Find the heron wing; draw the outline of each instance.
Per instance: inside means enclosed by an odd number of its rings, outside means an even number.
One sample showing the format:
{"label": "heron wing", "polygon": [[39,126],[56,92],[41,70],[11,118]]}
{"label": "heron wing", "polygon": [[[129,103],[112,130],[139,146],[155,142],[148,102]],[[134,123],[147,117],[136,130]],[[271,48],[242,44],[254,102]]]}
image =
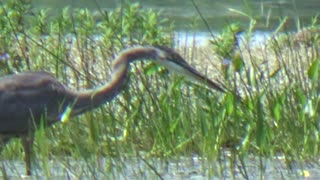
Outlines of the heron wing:
{"label": "heron wing", "polygon": [[50,115],[49,120],[53,121],[57,119],[59,110],[59,101],[63,99],[62,95],[65,88],[64,85],[59,82],[52,76],[48,73],[44,72],[29,72],[27,73],[22,73],[15,75],[10,75],[0,78],[0,134],[8,134],[21,132],[22,133],[40,123],[41,118],[49,118],[45,115]]}

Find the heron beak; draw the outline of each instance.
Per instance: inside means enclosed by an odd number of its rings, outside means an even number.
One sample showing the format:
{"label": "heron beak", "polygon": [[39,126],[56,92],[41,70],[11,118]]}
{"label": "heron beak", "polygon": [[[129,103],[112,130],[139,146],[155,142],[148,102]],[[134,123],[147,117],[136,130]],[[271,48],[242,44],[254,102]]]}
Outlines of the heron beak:
{"label": "heron beak", "polygon": [[225,90],[220,85],[216,83],[199,73],[199,72],[184,61],[172,61],[165,60],[161,61],[157,61],[157,63],[165,67],[171,71],[174,72],[181,74],[186,78],[192,81],[195,81],[204,84],[213,89],[217,90],[221,92],[225,92]]}

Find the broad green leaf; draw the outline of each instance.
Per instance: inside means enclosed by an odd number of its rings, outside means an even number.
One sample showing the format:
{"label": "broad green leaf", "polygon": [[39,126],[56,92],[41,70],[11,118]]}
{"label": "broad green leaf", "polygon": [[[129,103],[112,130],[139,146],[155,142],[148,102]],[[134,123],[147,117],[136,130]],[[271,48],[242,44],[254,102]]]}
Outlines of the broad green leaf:
{"label": "broad green leaf", "polygon": [[317,60],[313,61],[308,70],[308,78],[314,81],[317,81],[318,77],[319,63],[319,62],[320,61]]}

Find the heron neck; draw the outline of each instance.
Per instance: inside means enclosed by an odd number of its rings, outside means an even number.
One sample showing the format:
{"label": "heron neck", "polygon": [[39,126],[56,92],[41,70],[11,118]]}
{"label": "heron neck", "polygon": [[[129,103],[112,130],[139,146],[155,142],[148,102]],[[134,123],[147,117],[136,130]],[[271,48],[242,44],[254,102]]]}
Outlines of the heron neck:
{"label": "heron neck", "polygon": [[128,71],[130,63],[131,62],[148,58],[152,58],[151,55],[155,49],[149,48],[144,48],[136,48],[132,50],[128,51],[124,51],[113,61],[113,65],[111,79],[108,83],[96,89],[87,90],[78,92],[76,92],[76,99],[72,107],[73,108],[72,113],[74,115],[80,114],[88,110],[93,109],[105,103],[110,101],[123,91],[124,87],[125,88],[129,78],[128,75]]}

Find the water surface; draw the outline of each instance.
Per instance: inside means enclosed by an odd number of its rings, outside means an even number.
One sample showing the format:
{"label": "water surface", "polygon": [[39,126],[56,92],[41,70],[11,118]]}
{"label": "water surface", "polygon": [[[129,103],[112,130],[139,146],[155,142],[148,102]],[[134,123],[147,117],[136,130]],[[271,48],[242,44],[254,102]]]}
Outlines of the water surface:
{"label": "water surface", "polygon": [[[240,22],[243,27],[249,27],[250,17],[252,17],[257,20],[256,29],[267,31],[273,30],[278,26],[281,19],[287,18],[285,30],[297,30],[298,27],[297,22],[299,21],[302,27],[311,25],[311,19],[320,13],[320,5],[319,0],[248,0],[244,1],[226,0],[194,0],[195,3],[201,14],[208,23],[209,25],[209,29],[205,25],[198,12],[191,0],[164,0],[160,1],[150,0],[137,0],[131,2],[139,2],[143,8],[151,8],[158,11],[161,11],[163,16],[169,18],[175,22],[176,30],[181,31],[210,31],[216,31],[221,30],[222,27],[233,22]],[[68,6],[72,8],[88,8],[92,10],[102,9],[109,10],[119,7],[123,1],[113,0],[94,0],[90,1],[80,0],[33,0],[32,3],[34,8],[50,8],[56,10],[62,9],[63,7]]]}
{"label": "water surface", "polygon": [[[139,157],[105,158],[101,158],[96,161],[74,160],[70,158],[58,158],[55,160],[49,160],[46,165],[49,170],[45,171],[41,162],[37,160],[37,166],[34,170],[35,175],[31,178],[45,179],[46,177],[62,179],[110,179],[170,179],[174,180],[185,179],[234,179],[232,178],[241,179],[306,179],[310,180],[320,178],[320,166],[319,162],[292,162],[289,168],[283,157],[279,156],[272,159],[260,158],[254,155],[249,155],[242,163],[237,159],[233,159],[229,152],[225,151],[224,155],[217,161],[211,161],[198,156],[188,157],[181,157],[174,159],[169,159],[165,160],[158,158],[153,158],[143,159]],[[24,161],[3,161],[1,163],[10,179],[19,179],[19,175],[24,175]],[[0,177],[4,176],[0,172]]]}

